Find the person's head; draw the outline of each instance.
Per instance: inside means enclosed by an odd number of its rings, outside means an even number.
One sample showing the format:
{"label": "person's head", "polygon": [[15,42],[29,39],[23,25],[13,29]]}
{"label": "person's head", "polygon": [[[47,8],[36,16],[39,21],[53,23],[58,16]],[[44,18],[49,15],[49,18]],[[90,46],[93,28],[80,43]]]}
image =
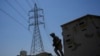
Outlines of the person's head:
{"label": "person's head", "polygon": [[55,33],[51,33],[50,36],[54,37],[55,35]]}

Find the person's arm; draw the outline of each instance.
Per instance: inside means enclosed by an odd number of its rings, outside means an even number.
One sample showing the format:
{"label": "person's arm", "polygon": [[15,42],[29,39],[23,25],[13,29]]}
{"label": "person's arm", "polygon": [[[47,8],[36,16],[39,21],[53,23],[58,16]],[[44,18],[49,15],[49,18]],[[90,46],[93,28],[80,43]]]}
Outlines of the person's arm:
{"label": "person's arm", "polygon": [[55,46],[54,43],[51,45]]}
{"label": "person's arm", "polygon": [[55,40],[53,38],[53,44],[51,45],[55,46],[55,41],[54,43]]}

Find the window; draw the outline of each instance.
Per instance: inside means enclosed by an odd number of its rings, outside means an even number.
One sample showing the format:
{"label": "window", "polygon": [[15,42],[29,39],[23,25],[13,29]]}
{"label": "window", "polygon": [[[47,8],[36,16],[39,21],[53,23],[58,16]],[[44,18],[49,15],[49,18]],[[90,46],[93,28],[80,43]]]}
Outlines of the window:
{"label": "window", "polygon": [[82,31],[88,30],[86,29],[82,29]]}
{"label": "window", "polygon": [[85,24],[83,23],[85,22],[81,22],[81,23],[78,24],[80,25]]}
{"label": "window", "polygon": [[67,39],[66,42],[70,42],[70,39]]}
{"label": "window", "polygon": [[79,22],[79,26],[82,31],[88,30],[86,29],[87,25],[85,22],[81,22],[80,24]]}
{"label": "window", "polygon": [[72,48],[72,45],[71,45],[69,46],[68,47],[68,48]]}
{"label": "window", "polygon": [[96,29],[100,29],[100,27],[96,27]]}
{"label": "window", "polygon": [[68,34],[67,37],[71,36],[72,35]]}

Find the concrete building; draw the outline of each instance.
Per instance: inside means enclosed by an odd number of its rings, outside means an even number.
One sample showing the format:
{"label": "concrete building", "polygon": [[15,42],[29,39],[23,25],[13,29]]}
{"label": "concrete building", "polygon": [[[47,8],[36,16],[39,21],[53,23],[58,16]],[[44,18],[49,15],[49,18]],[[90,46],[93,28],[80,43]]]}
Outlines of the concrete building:
{"label": "concrete building", "polygon": [[100,16],[92,15],[86,15],[70,22],[66,23],[62,25],[61,24],[62,29],[62,33],[64,42],[64,56],[100,56]]}

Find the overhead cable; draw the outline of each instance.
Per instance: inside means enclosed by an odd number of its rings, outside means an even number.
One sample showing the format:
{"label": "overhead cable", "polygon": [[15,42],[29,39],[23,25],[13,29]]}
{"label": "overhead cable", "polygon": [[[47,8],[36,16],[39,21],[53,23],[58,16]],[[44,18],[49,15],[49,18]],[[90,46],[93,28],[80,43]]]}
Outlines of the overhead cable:
{"label": "overhead cable", "polygon": [[1,9],[0,10],[1,11],[7,15],[13,20],[17,23],[21,25],[23,28],[27,29],[27,27],[26,27],[21,23],[8,13],[5,11]]}
{"label": "overhead cable", "polygon": [[17,4],[21,7],[23,11],[27,14],[26,10],[25,10],[21,4],[20,5],[19,1],[15,0]]}
{"label": "overhead cable", "polygon": [[29,1],[27,0],[26,1],[30,8],[32,8],[32,7]]}
{"label": "overhead cable", "polygon": [[27,18],[23,16],[13,5],[6,0],[4,1],[15,10],[26,22],[28,20],[24,18]]}

